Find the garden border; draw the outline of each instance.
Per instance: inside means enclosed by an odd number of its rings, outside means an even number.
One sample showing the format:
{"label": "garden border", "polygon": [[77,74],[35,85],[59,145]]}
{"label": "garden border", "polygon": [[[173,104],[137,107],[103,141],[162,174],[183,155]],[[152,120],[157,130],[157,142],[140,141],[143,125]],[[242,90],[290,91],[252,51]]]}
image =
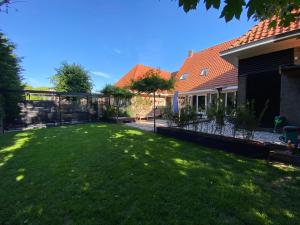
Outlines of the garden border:
{"label": "garden border", "polygon": [[250,140],[246,140],[232,137],[223,136],[215,134],[209,134],[201,132],[197,132],[174,127],[157,127],[157,133],[166,136],[172,137],[183,140],[190,141],[201,144],[202,146],[222,150],[231,153],[257,159],[268,159],[270,151],[276,147],[277,145]]}

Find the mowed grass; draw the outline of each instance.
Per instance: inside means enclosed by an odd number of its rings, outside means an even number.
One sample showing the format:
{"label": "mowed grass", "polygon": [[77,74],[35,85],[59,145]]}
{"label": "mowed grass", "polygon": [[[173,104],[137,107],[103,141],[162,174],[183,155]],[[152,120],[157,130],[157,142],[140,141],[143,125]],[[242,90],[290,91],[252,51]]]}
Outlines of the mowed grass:
{"label": "mowed grass", "polygon": [[142,224],[165,225],[172,224],[219,225],[226,224],[230,225],[289,224],[300,224],[300,170],[296,168],[243,158],[212,149],[207,149],[195,144],[181,141],[130,128],[126,126],[96,123],[91,124],[32,130],[24,132],[10,133],[0,137],[0,225],[14,225],[23,224],[60,225],[91,225]]}

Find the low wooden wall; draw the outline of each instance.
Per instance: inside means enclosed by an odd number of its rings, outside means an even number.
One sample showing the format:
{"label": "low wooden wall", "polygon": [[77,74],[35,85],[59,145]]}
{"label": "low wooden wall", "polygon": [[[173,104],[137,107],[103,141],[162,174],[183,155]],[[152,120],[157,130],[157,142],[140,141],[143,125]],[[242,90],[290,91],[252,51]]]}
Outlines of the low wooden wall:
{"label": "low wooden wall", "polygon": [[174,128],[158,127],[157,129],[157,133],[163,135],[183,140],[190,141],[201,144],[201,146],[217,149],[236,154],[252,158],[263,159],[267,159],[269,155],[271,149],[271,145],[266,144],[254,141],[222,136],[219,135],[209,134],[198,132],[190,131],[178,128]]}

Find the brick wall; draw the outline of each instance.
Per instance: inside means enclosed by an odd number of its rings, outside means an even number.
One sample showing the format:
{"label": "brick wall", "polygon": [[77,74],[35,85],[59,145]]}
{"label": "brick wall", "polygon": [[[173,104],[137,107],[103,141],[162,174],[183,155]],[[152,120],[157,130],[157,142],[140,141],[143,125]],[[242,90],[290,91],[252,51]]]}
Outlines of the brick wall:
{"label": "brick wall", "polygon": [[299,100],[300,98],[300,73],[299,76],[295,75],[282,75],[281,80],[281,103],[280,107],[281,115],[285,116],[291,124],[297,125],[300,126],[300,104]]}
{"label": "brick wall", "polygon": [[[130,116],[133,117],[138,117],[142,118],[153,117],[153,96],[136,96],[131,99],[131,104],[129,108],[128,108]],[[156,96],[156,110],[155,112],[157,116],[161,115],[163,112],[163,110],[166,106],[166,99],[167,98],[163,97]]]}

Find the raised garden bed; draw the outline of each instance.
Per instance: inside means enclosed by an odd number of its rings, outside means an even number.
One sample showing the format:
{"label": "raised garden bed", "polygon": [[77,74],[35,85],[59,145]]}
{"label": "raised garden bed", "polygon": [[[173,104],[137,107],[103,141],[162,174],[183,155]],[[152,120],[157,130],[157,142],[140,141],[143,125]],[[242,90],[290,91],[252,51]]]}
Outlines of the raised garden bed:
{"label": "raised garden bed", "polygon": [[198,143],[206,147],[218,149],[228,152],[252,158],[267,159],[269,155],[270,150],[274,148],[274,144],[263,143],[258,141],[248,140],[231,137],[212,134],[198,132],[177,128],[157,127],[157,133],[168,136],[173,137],[178,139],[190,141]]}

